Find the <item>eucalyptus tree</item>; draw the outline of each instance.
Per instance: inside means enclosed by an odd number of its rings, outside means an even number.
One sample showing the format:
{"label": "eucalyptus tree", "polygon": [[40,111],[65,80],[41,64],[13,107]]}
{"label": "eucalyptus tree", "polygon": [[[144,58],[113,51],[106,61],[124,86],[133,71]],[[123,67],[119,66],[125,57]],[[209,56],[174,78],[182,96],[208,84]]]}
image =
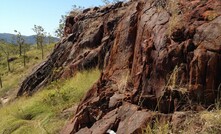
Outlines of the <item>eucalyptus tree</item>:
{"label": "eucalyptus tree", "polygon": [[19,54],[21,57],[22,53],[22,47],[24,44],[25,40],[22,36],[20,32],[16,30],[13,31],[16,33],[16,42],[19,47]]}
{"label": "eucalyptus tree", "polygon": [[41,49],[42,59],[44,58],[44,44],[46,33],[44,30],[45,29],[41,26],[34,25],[34,28],[32,29],[36,34],[35,38],[36,40],[37,48],[40,49]]}
{"label": "eucalyptus tree", "polygon": [[13,48],[12,44],[10,44],[6,43],[2,38],[0,41],[0,50],[6,59],[8,71],[11,72],[10,61],[10,56],[13,51],[14,47]]}
{"label": "eucalyptus tree", "polygon": [[78,14],[82,12],[85,8],[85,7],[74,5],[73,4],[71,11],[67,12],[65,15],[61,15],[61,18],[60,18],[58,27],[55,31],[55,36],[59,38],[61,38],[65,35],[64,34],[65,23],[67,16],[78,16]]}
{"label": "eucalyptus tree", "polygon": [[[15,30],[13,31],[18,34],[16,36],[16,41],[19,47],[19,55],[22,56],[23,55],[23,64],[25,68],[26,64],[26,52],[25,39],[24,38],[19,31]],[[22,53],[23,51],[23,54]]]}
{"label": "eucalyptus tree", "polygon": [[51,34],[49,33],[47,33],[47,37],[48,43],[49,45],[55,42],[55,41]]}
{"label": "eucalyptus tree", "polygon": [[61,19],[59,20],[59,24],[57,29],[55,31],[55,36],[59,38],[62,38],[63,37],[64,29],[65,25],[66,15],[61,15]]}

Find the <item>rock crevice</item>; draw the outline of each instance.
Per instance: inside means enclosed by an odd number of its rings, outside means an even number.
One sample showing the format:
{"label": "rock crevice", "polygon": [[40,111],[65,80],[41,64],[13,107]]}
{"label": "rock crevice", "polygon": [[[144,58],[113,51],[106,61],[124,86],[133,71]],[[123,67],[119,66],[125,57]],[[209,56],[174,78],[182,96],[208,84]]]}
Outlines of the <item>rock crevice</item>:
{"label": "rock crevice", "polygon": [[[206,107],[214,103],[220,93],[221,75],[221,17],[221,3],[219,0],[195,1],[190,2],[185,0],[174,2],[176,9],[170,9],[170,0],[162,3],[141,0],[124,3],[119,3],[100,8],[87,9],[79,15],[77,21],[73,21],[77,16],[71,16],[67,17],[65,32],[66,37],[57,44],[53,53],[49,56],[48,60],[44,63],[24,81],[19,91],[18,95],[33,92],[41,85],[58,78],[65,78],[70,77],[76,73],[76,71],[92,68],[98,66],[102,71],[100,79],[88,92],[79,105],[72,123],[62,132],[67,133],[105,133],[109,128],[118,133],[141,133],[143,127],[156,116],[152,111],[157,111],[162,114],[156,115],[164,117],[162,113],[168,114],[167,117],[171,119],[170,113],[177,111],[188,110],[196,110],[188,103],[195,104],[201,104]],[[59,68],[58,74],[53,71]]]}

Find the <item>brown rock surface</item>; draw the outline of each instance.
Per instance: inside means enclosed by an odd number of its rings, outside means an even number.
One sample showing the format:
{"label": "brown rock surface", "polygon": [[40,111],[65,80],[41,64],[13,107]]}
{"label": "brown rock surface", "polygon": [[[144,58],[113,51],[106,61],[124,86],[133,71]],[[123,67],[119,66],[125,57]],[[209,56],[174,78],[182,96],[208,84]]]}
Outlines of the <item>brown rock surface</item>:
{"label": "brown rock surface", "polygon": [[[79,105],[75,116],[73,120],[63,132],[68,133],[105,133],[109,128],[120,134],[141,133],[141,129],[155,116],[150,110],[158,111],[162,113],[170,113],[181,110],[193,110],[186,100],[190,100],[194,103],[201,103],[205,107],[213,103],[219,93],[218,88],[221,82],[221,0],[192,1],[182,0],[173,3],[169,0],[163,4],[161,0],[152,2],[143,0],[125,3],[119,3],[100,8],[93,9],[85,11],[77,17],[77,21],[73,21],[74,16],[68,18],[66,26],[65,38],[57,44],[54,51],[45,63],[44,63],[23,82],[18,94],[31,93],[39,88],[39,86],[58,78],[65,78],[74,75],[77,70],[88,69],[98,66],[102,70],[102,74],[99,80],[88,92],[85,97]],[[55,69],[59,69],[58,73],[53,73]],[[170,4],[175,4],[175,6],[170,6]]]}

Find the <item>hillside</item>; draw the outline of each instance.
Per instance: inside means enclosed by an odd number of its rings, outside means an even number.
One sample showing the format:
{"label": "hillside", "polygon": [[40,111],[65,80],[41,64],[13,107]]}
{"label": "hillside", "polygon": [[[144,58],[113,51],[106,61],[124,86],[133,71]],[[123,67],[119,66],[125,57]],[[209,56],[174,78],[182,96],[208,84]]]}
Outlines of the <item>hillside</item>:
{"label": "hillside", "polygon": [[[11,103],[8,107],[18,104],[24,104],[23,110],[16,109],[15,116],[9,113],[4,120],[15,120],[16,123],[8,126],[5,123],[2,128],[7,127],[4,132],[12,133],[13,132],[18,133],[23,131],[41,133],[87,134],[103,134],[113,130],[116,134],[171,133],[220,133],[221,123],[220,109],[221,69],[221,0],[215,0],[194,1],[182,0],[177,1],[167,0],[168,1],[161,0],[139,0],[125,3],[119,2],[113,5],[85,9],[84,11],[71,14],[67,17],[64,32],[65,37],[56,44],[54,49],[45,62],[38,66],[22,83],[17,94],[18,100]],[[5,114],[7,110],[7,105],[0,113]],[[68,111],[67,117],[62,116],[65,111]],[[34,122],[30,129],[27,128],[31,122]],[[40,107],[40,111],[36,110],[35,107]],[[37,128],[33,126],[39,124]]]}
{"label": "hillside", "polygon": [[[15,43],[15,39],[16,35],[8,33],[0,33],[0,39],[4,39],[6,42],[11,43]],[[36,44],[36,42],[35,35],[27,36],[22,35],[22,36],[25,40],[25,43],[30,44]],[[55,37],[52,37],[54,41],[55,42],[59,41],[59,39]],[[46,40],[48,40],[47,37]],[[14,37],[14,41],[13,39]]]}
{"label": "hillside", "polygon": [[[54,44],[48,44],[44,46],[44,50],[45,56],[42,60],[40,56],[41,54],[41,50],[36,48],[36,45],[34,45],[28,46],[30,47],[26,49],[26,54],[25,59],[26,63],[24,67],[24,56],[19,56],[18,50],[17,52],[15,51],[19,49],[18,48],[16,45],[12,45],[10,49],[14,51],[10,51],[9,58],[12,61],[9,61],[10,70],[9,72],[7,59],[5,53],[4,54],[1,48],[0,55],[1,55],[0,62],[0,78],[2,86],[1,88],[0,86],[0,105],[14,99],[15,98],[19,87],[21,83],[25,78],[25,77],[29,75],[29,73],[33,71],[44,59],[45,60],[46,56],[50,54],[53,49]],[[0,44],[1,46],[2,48],[2,44]]]}
{"label": "hillside", "polygon": [[[77,73],[73,78],[66,80],[62,80],[55,82],[51,83],[45,87],[39,92],[35,94],[30,97],[26,96],[18,98],[12,102],[4,105],[3,107],[0,107],[0,133],[3,134],[49,134],[47,133],[54,134],[59,133],[64,125],[66,124],[69,119],[73,117],[73,112],[76,108],[76,106],[79,102],[82,97],[91,86],[96,82],[100,75],[100,71],[96,69],[94,70],[86,71]],[[74,88],[75,92],[71,92]],[[87,83],[84,82],[87,81]]]}

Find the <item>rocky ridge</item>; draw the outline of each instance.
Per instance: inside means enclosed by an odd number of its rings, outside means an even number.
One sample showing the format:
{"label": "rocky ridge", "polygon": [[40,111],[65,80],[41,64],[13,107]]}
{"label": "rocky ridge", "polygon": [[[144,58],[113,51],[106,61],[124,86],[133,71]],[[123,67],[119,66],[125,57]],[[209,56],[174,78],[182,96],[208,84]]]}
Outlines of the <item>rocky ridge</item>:
{"label": "rocky ridge", "polygon": [[[26,93],[30,94],[34,92],[41,86],[56,79],[70,77],[74,75],[76,71],[98,67],[103,71],[99,80],[88,92],[78,107],[75,116],[70,124],[64,129],[63,133],[91,134],[104,133],[109,129],[114,130],[117,134],[134,133],[141,133],[147,123],[157,118],[173,121],[177,114],[171,114],[177,111],[182,111],[197,110],[206,108],[215,102],[220,95],[221,73],[221,4],[219,0],[195,1],[181,0],[176,2],[159,0],[155,1],[149,1],[142,0],[125,3],[120,2],[116,4],[98,8],[87,9],[76,16],[71,16],[67,17],[64,37],[56,46],[53,52],[46,61],[23,82],[17,95],[22,95]],[[157,115],[151,111],[158,111]]]}

